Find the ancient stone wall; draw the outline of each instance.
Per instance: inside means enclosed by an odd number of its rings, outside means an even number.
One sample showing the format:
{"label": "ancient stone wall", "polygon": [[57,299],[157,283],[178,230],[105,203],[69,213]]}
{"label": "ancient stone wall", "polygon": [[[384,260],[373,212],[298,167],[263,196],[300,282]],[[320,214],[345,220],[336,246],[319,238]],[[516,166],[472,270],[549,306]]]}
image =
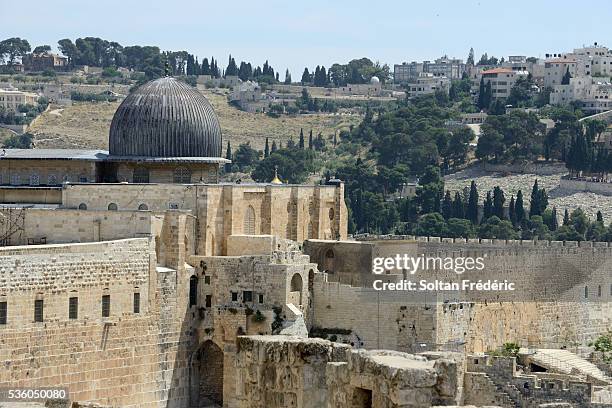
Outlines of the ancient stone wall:
{"label": "ancient stone wall", "polygon": [[425,357],[390,351],[381,350],[368,352],[364,350],[352,350],[349,346],[318,339],[309,339],[287,336],[249,336],[238,338],[236,361],[236,389],[235,400],[228,406],[240,408],[255,408],[298,407],[303,408],[372,407],[376,408],[425,407],[436,405],[456,405],[458,388],[457,365],[454,360],[446,358],[429,360]]}
{"label": "ancient stone wall", "polygon": [[13,185],[45,185],[58,186],[65,182],[96,182],[96,162],[92,161],[78,160],[16,160],[4,159],[0,161],[0,184]]}
{"label": "ancient stone wall", "polygon": [[[426,295],[402,291],[376,291],[371,287],[353,287],[332,282],[333,274],[315,280],[313,322],[314,327],[348,329],[357,337],[353,342],[368,348],[387,348],[413,352],[422,351],[416,348],[477,351],[494,350],[506,342],[515,342],[536,347],[563,347],[577,342],[584,343],[610,328],[612,313],[612,250],[607,243],[536,242],[526,241],[497,242],[490,240],[460,241],[420,238],[416,240],[394,240],[399,246],[391,248],[397,253],[422,254],[440,257],[484,257],[486,267],[476,279],[507,279],[516,283],[518,292],[511,294],[515,298],[480,299],[472,293],[469,298],[459,293],[441,292]],[[357,256],[361,246],[351,242],[314,242],[306,241],[305,251],[312,254],[320,269],[326,269],[326,260],[320,258],[330,246],[335,252],[346,255],[345,259],[333,258],[343,273],[341,279],[367,283],[366,271],[371,271],[371,258]],[[375,276],[393,282],[406,277],[397,274]],[[427,278],[449,278],[449,272],[433,271]],[[389,252],[372,250],[366,245],[364,251],[372,256]],[[354,308],[356,304],[360,305],[358,314]],[[370,241],[375,249],[379,243]]]}
{"label": "ancient stone wall", "polygon": [[106,210],[110,208],[132,211],[144,208],[152,211],[179,210],[191,211],[198,218],[196,252],[201,255],[222,255],[227,253],[226,238],[231,235],[254,235],[267,234],[300,242],[308,237],[321,238],[346,237],[346,207],[340,194],[342,186],[308,186],[249,184],[225,185],[129,184],[105,184],[103,189],[98,185],[65,185],[62,194],[62,207],[75,209],[81,207],[90,210]]}
{"label": "ancient stone wall", "polygon": [[218,174],[219,164],[213,163],[201,163],[197,164],[183,163],[177,163],[173,166],[166,164],[143,163],[137,164],[130,162],[125,163],[120,163],[117,167],[117,181],[133,183],[146,182],[133,179],[135,171],[144,174],[148,174],[148,183],[178,183],[176,176],[181,175],[181,183],[197,183],[201,182],[208,183],[218,183]]}

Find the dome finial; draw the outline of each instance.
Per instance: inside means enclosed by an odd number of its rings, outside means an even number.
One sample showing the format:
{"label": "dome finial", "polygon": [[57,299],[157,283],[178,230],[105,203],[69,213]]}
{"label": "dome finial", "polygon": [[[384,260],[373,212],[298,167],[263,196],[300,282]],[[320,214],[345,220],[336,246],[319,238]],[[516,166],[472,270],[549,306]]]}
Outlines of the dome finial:
{"label": "dome finial", "polygon": [[273,184],[280,185],[278,184],[283,184],[281,180],[279,179],[277,170],[277,166],[275,166],[274,168],[275,174],[274,172],[274,177],[270,183]]}

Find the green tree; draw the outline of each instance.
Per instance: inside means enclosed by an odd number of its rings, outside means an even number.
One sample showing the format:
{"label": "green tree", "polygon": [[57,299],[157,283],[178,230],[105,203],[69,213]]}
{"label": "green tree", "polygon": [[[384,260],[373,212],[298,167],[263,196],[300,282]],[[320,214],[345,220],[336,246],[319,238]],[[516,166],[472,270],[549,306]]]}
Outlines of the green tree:
{"label": "green tree", "polygon": [[514,229],[511,223],[506,220],[502,220],[495,216],[492,216],[479,226],[478,232],[479,238],[492,239],[518,239],[518,233]]}
{"label": "green tree", "polygon": [[238,149],[236,151],[233,156],[234,158],[234,164],[242,171],[253,166],[258,162],[262,152],[256,150],[251,147],[249,142],[246,142],[239,145]]}
{"label": "green tree", "polygon": [[284,84],[291,84],[292,81],[291,76],[291,75],[288,69],[286,69],[285,77],[284,82]]}
{"label": "green tree", "polygon": [[444,198],[442,202],[441,209],[443,217],[447,220],[451,218],[453,215],[453,203],[450,190],[446,190],[446,192]]}
{"label": "green tree", "polygon": [[268,137],[266,137],[264,151],[264,158],[267,158],[270,154],[269,141]]}
{"label": "green tree", "polygon": [[[230,141],[227,142],[226,155],[226,159],[231,161],[232,159],[232,153]],[[226,163],[225,166],[225,171],[227,172],[231,172],[232,163]]]}
{"label": "green tree", "polygon": [[304,138],[303,129],[300,129],[299,142],[298,146],[300,149],[304,149],[305,145],[305,141]]}
{"label": "green tree", "polygon": [[463,197],[462,197],[460,192],[456,191],[455,194],[454,199],[452,205],[452,216],[453,218],[464,219],[465,217],[465,211]]}
{"label": "green tree", "polygon": [[479,196],[476,183],[473,179],[471,182],[468,202],[467,213],[467,217],[475,226],[478,222],[478,210]]}
{"label": "green tree", "polygon": [[426,214],[420,217],[415,230],[415,234],[419,236],[430,236],[441,237],[446,236],[448,232],[446,223],[443,217],[440,213],[435,212]]}
{"label": "green tree", "polygon": [[493,199],[491,195],[491,191],[488,191],[486,197],[486,198],[483,204],[483,219],[486,220],[492,216],[493,216]]}
{"label": "green tree", "polygon": [[494,215],[501,219],[505,219],[504,212],[504,207],[505,199],[503,191],[499,186],[495,186],[493,192],[493,215]]}
{"label": "green tree", "polygon": [[471,238],[475,236],[474,228],[472,224],[469,220],[463,219],[454,218],[450,218],[447,222],[447,226],[448,236],[452,238]]}
{"label": "green tree", "polygon": [[568,85],[570,84],[570,80],[572,77],[569,71],[569,67],[568,65],[566,72],[562,78],[561,83],[561,85]]}

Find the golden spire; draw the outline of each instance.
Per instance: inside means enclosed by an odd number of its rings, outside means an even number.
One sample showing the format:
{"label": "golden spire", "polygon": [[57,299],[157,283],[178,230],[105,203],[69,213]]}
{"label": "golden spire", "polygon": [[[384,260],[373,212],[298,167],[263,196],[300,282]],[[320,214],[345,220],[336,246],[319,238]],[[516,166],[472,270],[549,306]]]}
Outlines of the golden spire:
{"label": "golden spire", "polygon": [[279,179],[277,170],[277,166],[275,166],[275,173],[274,177],[270,183],[273,184],[280,185],[278,184],[283,184],[281,180]]}

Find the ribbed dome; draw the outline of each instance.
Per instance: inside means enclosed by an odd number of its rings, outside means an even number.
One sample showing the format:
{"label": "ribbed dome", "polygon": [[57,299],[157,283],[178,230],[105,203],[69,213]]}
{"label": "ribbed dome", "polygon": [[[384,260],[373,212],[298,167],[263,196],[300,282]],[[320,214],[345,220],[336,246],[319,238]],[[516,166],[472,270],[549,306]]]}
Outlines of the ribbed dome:
{"label": "ribbed dome", "polygon": [[170,77],[165,77],[144,84],[132,93],[121,103],[112,120],[109,138],[109,151],[111,156],[181,157],[221,157],[222,147],[221,131],[217,117],[211,105],[203,95],[189,85]]}

